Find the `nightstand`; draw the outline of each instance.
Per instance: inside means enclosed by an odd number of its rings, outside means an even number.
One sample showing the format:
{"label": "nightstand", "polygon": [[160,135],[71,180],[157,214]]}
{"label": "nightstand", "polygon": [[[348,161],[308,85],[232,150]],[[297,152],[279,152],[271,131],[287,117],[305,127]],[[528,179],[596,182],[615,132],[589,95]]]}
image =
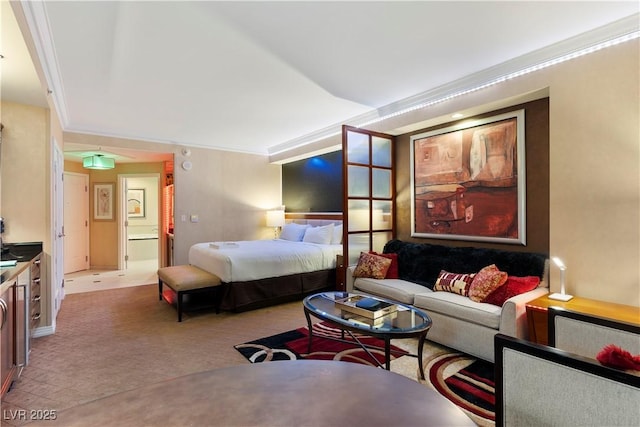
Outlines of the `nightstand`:
{"label": "nightstand", "polygon": [[551,306],[560,307],[573,311],[640,325],[640,308],[631,306],[600,301],[584,298],[576,297],[566,302],[550,299],[545,295],[526,304],[526,310],[529,333],[529,340],[539,344],[548,345],[548,315],[547,308]]}

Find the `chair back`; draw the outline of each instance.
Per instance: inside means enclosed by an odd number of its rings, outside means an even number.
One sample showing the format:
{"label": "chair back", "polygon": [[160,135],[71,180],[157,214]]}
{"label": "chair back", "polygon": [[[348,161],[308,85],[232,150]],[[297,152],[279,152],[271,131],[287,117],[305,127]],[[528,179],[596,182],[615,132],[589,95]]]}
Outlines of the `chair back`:
{"label": "chair back", "polygon": [[613,344],[635,355],[640,354],[640,326],[628,323],[572,311],[557,307],[548,307],[548,329],[549,345],[573,353],[595,359],[597,354],[607,345]]}
{"label": "chair back", "polygon": [[554,348],[501,334],[494,337],[496,364],[495,394],[496,400],[496,426],[627,426],[636,425],[640,416],[640,377],[627,372],[602,366],[597,361]]}

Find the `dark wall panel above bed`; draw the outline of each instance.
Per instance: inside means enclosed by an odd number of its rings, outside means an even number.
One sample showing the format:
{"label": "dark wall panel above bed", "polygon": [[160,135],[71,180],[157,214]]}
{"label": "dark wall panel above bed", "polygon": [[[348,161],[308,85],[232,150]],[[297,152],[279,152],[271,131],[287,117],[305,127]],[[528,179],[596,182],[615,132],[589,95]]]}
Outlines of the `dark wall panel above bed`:
{"label": "dark wall panel above bed", "polygon": [[282,198],[287,212],[342,212],[342,151],[337,151],[282,165]]}

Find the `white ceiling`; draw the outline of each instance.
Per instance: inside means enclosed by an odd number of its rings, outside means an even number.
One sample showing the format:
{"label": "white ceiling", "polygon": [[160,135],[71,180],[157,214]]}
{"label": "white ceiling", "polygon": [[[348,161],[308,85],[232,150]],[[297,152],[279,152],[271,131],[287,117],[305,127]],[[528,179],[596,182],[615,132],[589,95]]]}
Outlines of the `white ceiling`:
{"label": "white ceiling", "polygon": [[[267,154],[270,149],[408,97],[441,86],[637,13],[640,8],[637,1],[535,2],[395,2],[254,2],[182,1],[108,2],[47,1],[22,3],[27,17],[34,17],[29,29],[41,51],[39,56],[65,131],[96,134],[245,152]],[[7,2],[2,3],[2,98],[29,104],[45,103],[35,72],[25,70],[26,49],[7,11]]]}

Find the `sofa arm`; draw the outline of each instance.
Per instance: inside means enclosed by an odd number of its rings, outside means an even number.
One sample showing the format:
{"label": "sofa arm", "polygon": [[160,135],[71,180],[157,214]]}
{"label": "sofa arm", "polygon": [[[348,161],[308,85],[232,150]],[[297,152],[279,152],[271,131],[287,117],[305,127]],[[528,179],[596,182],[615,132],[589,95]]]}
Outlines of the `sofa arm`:
{"label": "sofa arm", "polygon": [[549,289],[545,287],[538,287],[530,291],[513,297],[509,299],[503,304],[500,322],[500,333],[514,337],[524,339],[528,339],[528,327],[526,313],[526,304],[531,301],[548,293]]}
{"label": "sofa arm", "polygon": [[353,273],[355,269],[355,266],[349,266],[346,268],[345,275],[345,281],[346,291],[349,292],[353,292],[354,290],[354,284],[355,278],[353,277]]}

